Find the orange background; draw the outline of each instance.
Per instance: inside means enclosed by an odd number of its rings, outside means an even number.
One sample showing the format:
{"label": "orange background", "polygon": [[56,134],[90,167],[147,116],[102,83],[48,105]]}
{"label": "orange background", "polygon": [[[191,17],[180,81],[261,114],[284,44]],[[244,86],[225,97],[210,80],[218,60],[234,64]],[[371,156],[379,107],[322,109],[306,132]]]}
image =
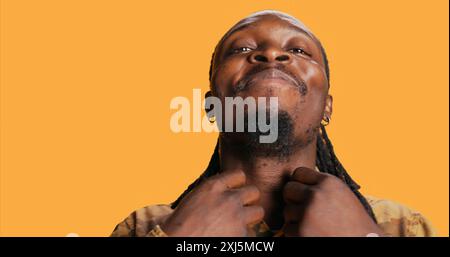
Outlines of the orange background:
{"label": "orange background", "polygon": [[400,202],[423,213],[438,229],[439,235],[448,236],[449,205],[448,112],[448,0],[420,1],[311,1],[236,1],[47,1],[1,0],[1,121],[0,232],[1,236],[64,236],[71,232],[84,236],[107,236],[117,224],[132,211],[145,205],[172,202],[205,168],[216,141],[217,134],[197,133],[174,133],[169,129],[170,101],[175,96],[192,97],[192,88],[207,90],[209,62],[213,48],[224,32],[237,21],[252,12],[264,9],[276,9],[290,13],[305,22],[322,41],[328,53],[331,67],[331,93],[334,97],[334,115],[328,130],[338,156],[352,176],[363,186],[363,193]]}

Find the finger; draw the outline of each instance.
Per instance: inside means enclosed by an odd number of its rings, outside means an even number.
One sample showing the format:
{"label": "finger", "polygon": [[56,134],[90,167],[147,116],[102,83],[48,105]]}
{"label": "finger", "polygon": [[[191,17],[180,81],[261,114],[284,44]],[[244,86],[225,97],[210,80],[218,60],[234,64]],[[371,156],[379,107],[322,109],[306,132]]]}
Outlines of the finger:
{"label": "finger", "polygon": [[228,189],[241,187],[245,185],[246,179],[245,173],[241,170],[229,170],[223,172],[219,175],[218,175],[217,179],[225,185]]}
{"label": "finger", "polygon": [[239,192],[241,200],[244,205],[249,205],[258,202],[258,201],[260,197],[260,192],[258,188],[256,186],[252,185],[248,185],[239,189]]}
{"label": "finger", "polygon": [[304,205],[292,204],[287,204],[284,208],[284,213],[283,211],[285,223],[286,222],[293,223],[299,223],[299,222],[302,218],[304,209]]}
{"label": "finger", "polygon": [[314,185],[320,182],[322,175],[317,171],[304,167],[300,167],[296,169],[295,169],[291,177],[291,179],[302,183],[310,185]]}
{"label": "finger", "polygon": [[312,191],[312,187],[308,185],[303,184],[299,182],[293,181],[287,182],[283,190],[283,197],[286,203],[292,203],[296,204],[303,203],[308,199]]}
{"label": "finger", "polygon": [[264,209],[260,206],[253,205],[251,206],[247,206],[243,208],[244,216],[244,220],[246,223],[247,224],[254,224],[260,222],[264,217]]}

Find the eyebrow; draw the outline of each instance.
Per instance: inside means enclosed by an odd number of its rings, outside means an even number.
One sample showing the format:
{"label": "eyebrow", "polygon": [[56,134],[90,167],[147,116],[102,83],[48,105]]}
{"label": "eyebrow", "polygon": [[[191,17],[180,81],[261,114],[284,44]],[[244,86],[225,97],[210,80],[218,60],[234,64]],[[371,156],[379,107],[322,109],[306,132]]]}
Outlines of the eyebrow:
{"label": "eyebrow", "polygon": [[306,30],[292,24],[289,27],[294,30],[306,35],[314,41],[317,41],[316,37],[310,32]]}

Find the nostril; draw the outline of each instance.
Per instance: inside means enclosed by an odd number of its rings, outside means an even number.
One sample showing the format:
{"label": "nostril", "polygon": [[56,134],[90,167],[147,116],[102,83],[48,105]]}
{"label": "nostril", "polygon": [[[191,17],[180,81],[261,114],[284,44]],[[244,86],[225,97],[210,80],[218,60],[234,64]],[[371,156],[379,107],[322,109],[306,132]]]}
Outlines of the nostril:
{"label": "nostril", "polygon": [[276,56],[276,60],[281,62],[289,60],[289,56],[287,55],[282,55],[277,57]]}
{"label": "nostril", "polygon": [[263,62],[268,62],[268,58],[262,55],[255,55],[254,58],[256,61]]}

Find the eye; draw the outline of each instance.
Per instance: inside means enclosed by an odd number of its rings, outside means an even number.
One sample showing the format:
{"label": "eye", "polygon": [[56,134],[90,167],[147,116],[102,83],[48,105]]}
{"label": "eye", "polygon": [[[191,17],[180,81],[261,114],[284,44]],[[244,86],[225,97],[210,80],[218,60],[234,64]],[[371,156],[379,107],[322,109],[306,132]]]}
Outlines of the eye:
{"label": "eye", "polygon": [[242,53],[246,53],[252,50],[250,47],[240,47],[232,49],[231,53],[234,54]]}
{"label": "eye", "polygon": [[293,48],[288,51],[294,54],[298,54],[305,55],[311,57],[311,55],[303,49],[301,48]]}

